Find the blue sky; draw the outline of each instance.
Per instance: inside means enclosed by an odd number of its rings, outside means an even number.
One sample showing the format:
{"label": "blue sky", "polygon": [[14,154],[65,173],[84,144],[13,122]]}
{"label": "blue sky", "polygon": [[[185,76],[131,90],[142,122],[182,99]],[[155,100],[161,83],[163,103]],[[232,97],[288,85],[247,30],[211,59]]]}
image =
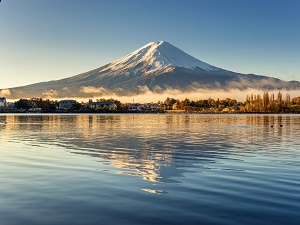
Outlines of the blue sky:
{"label": "blue sky", "polygon": [[39,82],[65,78],[100,67],[121,57],[152,41],[165,40],[195,57],[203,61],[218,67],[242,73],[252,73],[276,77],[285,80],[300,80],[300,0],[253,0],[249,1],[233,0],[83,0],[2,0],[0,4],[0,88],[7,88]]}

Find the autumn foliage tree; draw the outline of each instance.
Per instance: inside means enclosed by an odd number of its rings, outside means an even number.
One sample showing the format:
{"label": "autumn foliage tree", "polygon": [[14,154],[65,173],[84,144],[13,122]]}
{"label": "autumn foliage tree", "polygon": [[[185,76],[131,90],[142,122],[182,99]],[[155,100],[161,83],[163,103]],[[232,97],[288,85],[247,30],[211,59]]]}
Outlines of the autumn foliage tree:
{"label": "autumn foliage tree", "polygon": [[277,113],[284,112],[287,108],[287,107],[290,103],[290,95],[286,93],[286,97],[287,98],[283,99],[282,93],[279,91],[277,95],[277,99],[275,99],[275,95],[273,92],[270,96],[268,92],[264,92],[262,96],[258,94],[257,95],[251,94],[252,95],[247,95],[245,103],[245,111],[248,112],[272,112]]}

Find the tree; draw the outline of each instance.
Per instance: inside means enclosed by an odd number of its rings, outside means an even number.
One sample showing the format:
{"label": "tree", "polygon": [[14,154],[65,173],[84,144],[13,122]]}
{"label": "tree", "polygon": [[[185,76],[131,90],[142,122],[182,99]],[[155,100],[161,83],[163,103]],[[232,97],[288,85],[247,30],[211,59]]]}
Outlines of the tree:
{"label": "tree", "polygon": [[218,108],[219,108],[220,103],[219,99],[219,97],[215,103],[215,107]]}
{"label": "tree", "polygon": [[277,97],[277,112],[281,112],[283,107],[282,94],[279,90]]}
{"label": "tree", "polygon": [[264,92],[263,97],[263,101],[262,106],[263,108],[263,112],[267,112],[268,108],[267,105],[268,107],[269,101],[269,96],[268,92]]}
{"label": "tree", "polygon": [[83,106],[79,103],[77,102],[73,104],[72,105],[71,110],[74,111],[79,111],[82,107]]}
{"label": "tree", "polygon": [[168,98],[164,101],[164,105],[165,104],[167,109],[172,109],[173,105],[178,101],[173,98],[166,97]]}
{"label": "tree", "polygon": [[27,110],[32,107],[32,106],[29,101],[28,99],[20,99],[20,100],[15,102],[15,107],[18,109],[22,109]]}

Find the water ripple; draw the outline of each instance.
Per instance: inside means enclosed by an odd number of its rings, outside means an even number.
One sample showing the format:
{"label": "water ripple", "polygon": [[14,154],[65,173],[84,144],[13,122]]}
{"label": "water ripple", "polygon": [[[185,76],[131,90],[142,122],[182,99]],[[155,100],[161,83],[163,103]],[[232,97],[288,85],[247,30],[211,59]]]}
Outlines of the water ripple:
{"label": "water ripple", "polygon": [[5,224],[97,224],[100,220],[104,224],[154,224],[299,224],[300,180],[298,173],[300,162],[300,117],[296,115],[135,115],[130,114],[102,115],[26,115],[1,115],[0,134],[1,153],[0,164],[0,176],[2,183],[0,187],[0,220]]}

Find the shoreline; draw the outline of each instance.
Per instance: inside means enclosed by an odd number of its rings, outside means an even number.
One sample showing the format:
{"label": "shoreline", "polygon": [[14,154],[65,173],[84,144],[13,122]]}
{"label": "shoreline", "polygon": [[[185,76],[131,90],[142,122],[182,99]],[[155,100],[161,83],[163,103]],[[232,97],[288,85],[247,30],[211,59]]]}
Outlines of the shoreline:
{"label": "shoreline", "polygon": [[300,114],[300,112],[169,112],[163,111],[165,112],[0,112],[0,115],[9,114],[19,114],[30,115],[49,114],[97,114],[159,114],[178,115],[189,114],[208,115],[221,115],[250,114],[296,114]]}

